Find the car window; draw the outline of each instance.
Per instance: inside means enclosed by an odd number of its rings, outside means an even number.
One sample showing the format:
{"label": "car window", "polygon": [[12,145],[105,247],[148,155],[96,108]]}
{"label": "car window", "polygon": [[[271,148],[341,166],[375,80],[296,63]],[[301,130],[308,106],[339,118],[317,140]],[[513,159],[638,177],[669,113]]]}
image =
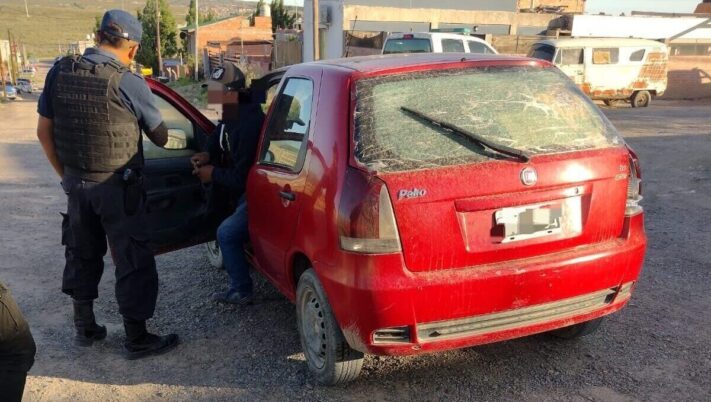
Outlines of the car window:
{"label": "car window", "polygon": [[444,53],[447,53],[451,52],[460,53],[465,51],[464,46],[463,40],[451,39],[442,39],[442,48]]}
{"label": "car window", "polygon": [[602,64],[617,64],[619,61],[619,48],[598,48],[593,50],[593,64],[599,65]]}
{"label": "car window", "polygon": [[155,103],[161,114],[164,123],[168,129],[168,142],[164,148],[154,144],[143,134],[143,150],[145,159],[160,159],[187,156],[191,155],[195,152],[196,146],[194,127],[192,122],[176,108],[160,96],[153,94]]}
{"label": "car window", "polygon": [[356,85],[355,135],[355,158],[372,170],[386,172],[414,170],[490,161],[491,157],[465,138],[417,118],[406,110],[412,110],[464,129],[492,142],[518,149],[533,155],[602,148],[623,144],[614,128],[594,104],[558,69],[527,67],[502,67],[430,71],[361,79]]}
{"label": "car window", "polygon": [[565,48],[560,51],[561,56],[560,65],[579,65],[584,64],[584,49],[571,49]]}
{"label": "car window", "polygon": [[469,53],[487,54],[491,54],[493,53],[490,48],[486,45],[480,42],[474,41],[468,41],[469,51]]}
{"label": "car window", "polygon": [[553,46],[542,44],[533,45],[533,46],[529,52],[528,57],[540,59],[548,61],[552,61],[555,53],[555,49]]}
{"label": "car window", "polygon": [[635,51],[630,54],[629,61],[634,62],[639,62],[643,60],[646,52],[644,48],[639,50]]}
{"label": "car window", "polygon": [[388,39],[383,50],[383,54],[412,53],[428,53],[432,52],[432,48],[430,39],[424,38],[410,38],[408,39],[405,38],[401,39]]}
{"label": "car window", "polygon": [[259,159],[260,163],[283,167],[295,172],[300,171],[303,164],[311,116],[313,93],[313,84],[310,80],[301,78],[290,78],[285,84],[281,92],[275,99],[274,108],[265,132],[265,138]]}

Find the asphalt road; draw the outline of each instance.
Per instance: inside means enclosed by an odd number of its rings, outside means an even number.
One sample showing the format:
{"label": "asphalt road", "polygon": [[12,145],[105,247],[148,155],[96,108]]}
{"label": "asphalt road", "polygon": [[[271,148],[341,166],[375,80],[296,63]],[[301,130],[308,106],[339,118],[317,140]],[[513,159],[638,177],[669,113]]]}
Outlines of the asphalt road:
{"label": "asphalt road", "polygon": [[31,96],[0,107],[0,279],[9,285],[26,314],[38,344],[37,360],[26,387],[26,401],[195,400],[536,400],[664,401],[673,400],[701,401],[711,399],[711,147],[711,102],[659,102],[647,109],[625,109],[604,110],[642,158],[649,248],[644,271],[629,307],[608,319],[598,333],[578,341],[564,342],[542,335],[445,353],[406,358],[368,357],[360,379],[351,385],[332,388],[318,387],[309,377],[297,337],[294,307],[268,284],[259,279],[257,305],[245,308],[222,307],[209,302],[209,295],[225,283],[225,273],[209,267],[201,246],[157,257],[161,282],[157,313],[149,325],[159,332],[177,331],[184,341],[177,350],[164,356],[131,362],[118,356],[123,333],[113,293],[113,266],[108,258],[97,304],[97,318],[109,328],[108,340],[87,350],[71,346],[72,330],[70,300],[59,291],[64,252],[60,246],[60,214],[64,207],[64,196],[35,139],[35,96]]}

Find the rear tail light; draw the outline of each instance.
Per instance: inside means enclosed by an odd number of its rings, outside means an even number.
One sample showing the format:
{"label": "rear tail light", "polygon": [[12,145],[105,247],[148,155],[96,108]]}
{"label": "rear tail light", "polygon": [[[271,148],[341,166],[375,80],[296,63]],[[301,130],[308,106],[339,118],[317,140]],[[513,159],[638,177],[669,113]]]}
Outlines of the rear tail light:
{"label": "rear tail light", "polygon": [[391,200],[385,183],[375,177],[365,177],[361,172],[349,169],[346,179],[346,187],[339,209],[339,227],[340,247],[346,251],[365,254],[382,254],[397,253],[401,251],[400,239]]}
{"label": "rear tail light", "polygon": [[633,216],[643,212],[643,208],[639,204],[643,198],[641,194],[642,190],[641,170],[640,169],[639,161],[636,155],[631,150],[629,160],[630,166],[629,173],[627,195],[627,199],[625,213],[626,216]]}
{"label": "rear tail light", "polygon": [[403,34],[403,39],[414,39],[414,35],[412,34],[405,34],[404,36]]}

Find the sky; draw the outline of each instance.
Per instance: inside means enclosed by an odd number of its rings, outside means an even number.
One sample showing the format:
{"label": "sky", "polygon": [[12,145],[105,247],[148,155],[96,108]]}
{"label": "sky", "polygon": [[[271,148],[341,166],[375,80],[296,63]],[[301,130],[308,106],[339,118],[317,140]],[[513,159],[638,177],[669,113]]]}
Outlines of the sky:
{"label": "sky", "polygon": [[[628,14],[631,10],[642,11],[651,11],[668,12],[689,13],[693,12],[695,8],[702,0],[587,0],[587,4],[586,9],[588,13],[596,14],[600,12],[619,15],[622,11]],[[286,5],[303,5],[303,0],[284,0]],[[432,0],[434,4],[438,1]]]}

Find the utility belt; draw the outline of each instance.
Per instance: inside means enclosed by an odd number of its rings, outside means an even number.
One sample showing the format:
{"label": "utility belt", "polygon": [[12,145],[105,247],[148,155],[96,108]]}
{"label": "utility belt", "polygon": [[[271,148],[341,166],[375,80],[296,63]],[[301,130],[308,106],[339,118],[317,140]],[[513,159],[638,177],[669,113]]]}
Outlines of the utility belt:
{"label": "utility belt", "polygon": [[65,174],[77,177],[85,181],[122,186],[124,190],[123,195],[124,210],[127,215],[133,215],[138,211],[146,197],[144,186],[144,177],[141,170],[128,168],[122,172],[110,173],[96,173],[83,171],[65,166]]}

